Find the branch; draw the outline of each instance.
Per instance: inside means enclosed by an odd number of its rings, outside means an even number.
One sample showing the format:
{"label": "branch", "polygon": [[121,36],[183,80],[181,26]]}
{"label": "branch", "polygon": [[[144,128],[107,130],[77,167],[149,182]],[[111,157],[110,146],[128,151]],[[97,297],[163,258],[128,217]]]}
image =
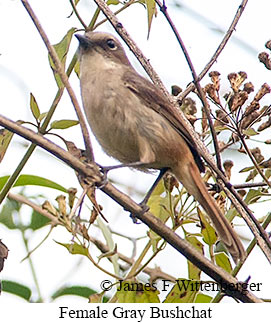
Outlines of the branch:
{"label": "branch", "polygon": [[[216,281],[224,286],[238,286],[238,280],[206,258],[189,243],[176,234],[173,230],[166,226],[161,220],[157,218],[149,212],[143,212],[142,207],[134,202],[129,196],[121,192],[109,183],[107,183],[100,189],[118,203],[126,210],[133,214],[151,229],[187,258],[190,261]],[[82,175],[88,178],[92,183],[101,184],[102,182],[102,177],[99,172],[98,168],[94,163],[86,165],[66,151],[52,142],[40,135],[0,115],[0,125],[13,132],[38,145],[66,163]],[[227,294],[236,298],[243,302],[263,302],[250,292],[237,288],[234,292],[230,289],[226,290]]]}
{"label": "branch", "polygon": [[[23,196],[19,194],[15,194],[10,192],[9,191],[8,198],[16,201],[22,204],[27,205],[37,212],[44,216],[50,220],[52,225],[64,225],[56,217],[44,209],[40,206]],[[176,278],[164,272],[158,267],[153,268],[145,267],[142,271],[148,275],[149,275],[151,280],[154,281],[158,279],[162,279],[174,282],[176,281]],[[110,251],[109,247],[101,241],[95,238],[90,236],[89,241],[93,243],[102,253],[106,253]],[[118,257],[129,265],[131,266],[134,262],[133,258],[128,257],[119,252],[117,252]],[[82,235],[79,231],[78,233]],[[124,270],[126,268],[121,268]],[[107,259],[110,261],[110,258]]]}
{"label": "branch", "polygon": [[18,124],[1,115],[0,116],[0,125],[9,130],[21,136],[46,150],[52,154],[56,157],[64,162],[71,167],[80,174],[86,177],[89,177],[89,181],[93,183],[100,183],[102,180],[102,176],[99,172],[98,166],[94,163],[85,164],[71,154],[49,140],[40,134],[38,134],[29,129]]}
{"label": "branch", "polygon": [[222,170],[221,158],[220,156],[217,136],[214,127],[210,114],[210,109],[204,93],[199,82],[199,79],[197,75],[194,67],[187,50],[185,45],[181,38],[179,33],[176,28],[173,22],[168,14],[164,1],[162,5],[159,0],[155,0],[164,15],[176,37],[179,44],[183,52],[189,67],[191,71],[194,83],[199,95],[199,97],[202,103],[207,117],[211,132],[213,140],[216,158],[217,165],[218,169]]}
{"label": "branch", "polygon": [[238,134],[241,142],[246,152],[253,164],[258,173],[262,178],[266,184],[267,185],[271,188],[271,184],[268,179],[263,172],[259,166],[256,160],[248,147],[244,138],[244,136],[238,128]]}
{"label": "branch", "polygon": [[[232,186],[236,189],[254,188],[257,187],[255,188],[267,186],[269,185],[265,182],[258,182],[256,183],[249,183],[239,184],[235,184]],[[271,185],[270,181],[269,184]]]}
{"label": "branch", "polygon": [[[248,1],[249,0],[242,0],[242,2],[239,6],[236,13],[234,18],[229,28],[218,47],[213,55],[210,60],[199,75],[197,80],[201,80],[206,74],[217,60],[218,56],[219,56],[229,40],[235,30],[241,16],[245,8]],[[192,91],[195,89],[195,86],[192,82],[185,90],[178,95],[177,99],[181,101]]]}
{"label": "branch", "polygon": [[76,6],[73,1],[74,0],[69,0],[70,3],[72,7],[73,11],[75,14],[78,20],[79,20],[85,30],[87,27],[87,25],[86,25],[81,17],[78,12]]}
{"label": "branch", "polygon": [[28,205],[30,207],[37,212],[48,218],[51,222],[52,225],[58,225],[62,223],[53,215],[44,209],[40,206],[33,202],[23,196],[19,194],[15,194],[10,192],[8,194],[8,198],[16,201],[22,204]]}
{"label": "branch", "polygon": [[80,106],[78,102],[75,94],[69,82],[68,76],[67,76],[56,52],[54,48],[50,43],[48,38],[37,17],[29,4],[27,0],[20,0],[31,18],[39,33],[52,59],[55,66],[56,70],[60,77],[63,83],[67,90],[76,112],[81,128],[83,136],[85,147],[87,154],[88,158],[93,162],[94,158],[91,142],[84,116],[81,110]]}

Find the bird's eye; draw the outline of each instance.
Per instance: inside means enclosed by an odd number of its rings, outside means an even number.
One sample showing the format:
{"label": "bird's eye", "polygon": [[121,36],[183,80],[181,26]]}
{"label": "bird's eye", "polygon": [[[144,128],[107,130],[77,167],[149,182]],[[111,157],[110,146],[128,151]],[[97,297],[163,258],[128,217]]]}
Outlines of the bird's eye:
{"label": "bird's eye", "polygon": [[115,41],[112,39],[108,39],[106,42],[109,48],[112,49],[116,49],[117,46],[116,45]]}

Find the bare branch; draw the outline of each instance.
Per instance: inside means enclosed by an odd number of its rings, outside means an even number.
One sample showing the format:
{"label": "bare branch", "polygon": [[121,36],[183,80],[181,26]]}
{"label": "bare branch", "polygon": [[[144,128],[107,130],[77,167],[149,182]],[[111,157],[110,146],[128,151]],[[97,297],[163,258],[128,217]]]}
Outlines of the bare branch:
{"label": "bare branch", "polygon": [[[238,7],[237,11],[231,24],[229,28],[218,47],[208,63],[206,65],[198,77],[198,80],[200,80],[205,76],[212,66],[216,61],[218,57],[221,53],[224,48],[235,30],[241,16],[245,8],[248,1],[249,0],[242,0],[242,2]],[[192,82],[183,92],[182,91],[178,97],[178,99],[181,101],[192,91],[195,89],[195,86]]]}

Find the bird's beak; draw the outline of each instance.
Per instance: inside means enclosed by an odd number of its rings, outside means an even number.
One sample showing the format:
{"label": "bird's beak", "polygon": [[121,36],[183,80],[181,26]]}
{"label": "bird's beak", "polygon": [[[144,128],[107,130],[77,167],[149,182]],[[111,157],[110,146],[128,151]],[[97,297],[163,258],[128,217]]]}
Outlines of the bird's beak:
{"label": "bird's beak", "polygon": [[90,39],[83,35],[77,34],[75,34],[75,36],[78,40],[79,42],[79,46],[83,47],[85,49],[89,48],[90,46],[91,48],[91,43]]}

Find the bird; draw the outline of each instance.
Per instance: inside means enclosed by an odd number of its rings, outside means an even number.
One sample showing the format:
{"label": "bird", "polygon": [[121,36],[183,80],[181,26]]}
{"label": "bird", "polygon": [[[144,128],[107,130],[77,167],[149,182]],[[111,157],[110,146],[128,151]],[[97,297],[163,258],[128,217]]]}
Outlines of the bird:
{"label": "bird", "polygon": [[79,41],[78,54],[80,65],[80,87],[84,111],[90,127],[98,142],[107,154],[123,163],[143,171],[168,169],[180,181],[190,195],[194,197],[204,209],[214,226],[218,235],[231,255],[234,261],[243,260],[245,256],[245,251],[239,237],[221,211],[214,199],[209,193],[201,175],[205,168],[202,160],[196,148],[193,138],[180,118],[171,108],[171,104],[159,88],[146,78],[140,75],[131,64],[120,41],[114,35],[104,32],[88,31],[83,35],[79,34],[75,35]]}

